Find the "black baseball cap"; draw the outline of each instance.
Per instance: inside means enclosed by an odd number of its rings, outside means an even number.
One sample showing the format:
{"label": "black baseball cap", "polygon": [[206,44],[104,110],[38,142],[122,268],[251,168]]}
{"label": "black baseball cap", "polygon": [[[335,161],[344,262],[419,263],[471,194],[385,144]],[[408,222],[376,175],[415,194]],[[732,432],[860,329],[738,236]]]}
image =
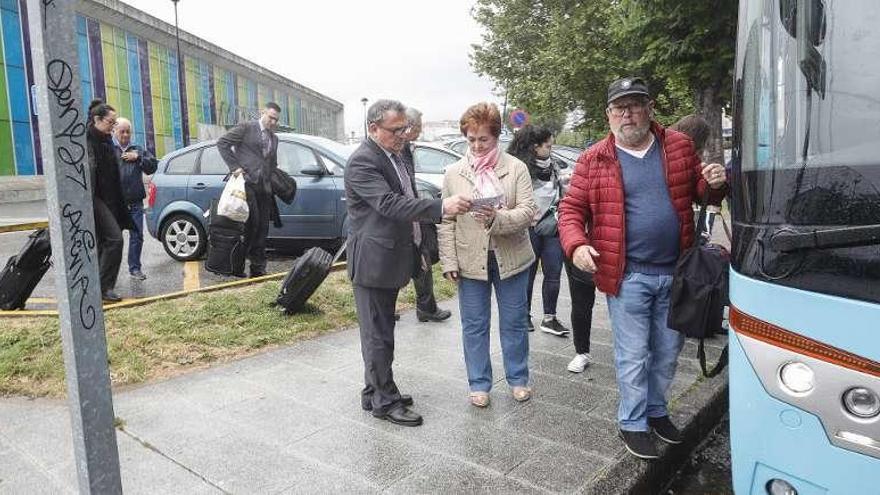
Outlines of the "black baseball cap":
{"label": "black baseball cap", "polygon": [[610,103],[614,100],[627,95],[642,95],[650,98],[650,95],[647,84],[641,77],[625,77],[613,81],[609,86],[607,94],[607,103]]}

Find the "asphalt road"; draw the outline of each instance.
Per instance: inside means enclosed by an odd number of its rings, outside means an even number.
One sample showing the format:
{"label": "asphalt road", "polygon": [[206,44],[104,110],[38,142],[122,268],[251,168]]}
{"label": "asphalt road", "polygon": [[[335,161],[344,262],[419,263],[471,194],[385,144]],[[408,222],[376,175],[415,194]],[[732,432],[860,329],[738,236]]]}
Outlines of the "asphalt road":
{"label": "asphalt road", "polygon": [[731,465],[729,427],[729,417],[725,416],[713,432],[698,448],[692,455],[685,467],[680,471],[666,492],[667,495],[733,495],[731,472]]}

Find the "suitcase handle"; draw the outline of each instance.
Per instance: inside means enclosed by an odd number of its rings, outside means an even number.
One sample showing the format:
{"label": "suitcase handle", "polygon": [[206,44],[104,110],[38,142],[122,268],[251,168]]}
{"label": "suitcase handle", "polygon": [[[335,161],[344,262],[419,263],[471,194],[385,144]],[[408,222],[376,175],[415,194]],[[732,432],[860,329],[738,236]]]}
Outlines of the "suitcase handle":
{"label": "suitcase handle", "polygon": [[334,256],[331,262],[331,265],[335,264],[339,259],[341,256],[345,251],[347,247],[348,238],[346,238],[346,239],[343,243],[343,244]]}

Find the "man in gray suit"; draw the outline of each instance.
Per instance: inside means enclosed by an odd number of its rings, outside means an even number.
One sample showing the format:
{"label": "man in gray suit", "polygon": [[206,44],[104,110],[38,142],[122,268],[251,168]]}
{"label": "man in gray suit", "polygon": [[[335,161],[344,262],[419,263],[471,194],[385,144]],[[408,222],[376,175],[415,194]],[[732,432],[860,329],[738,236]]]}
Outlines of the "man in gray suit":
{"label": "man in gray suit", "polygon": [[274,132],[277,126],[281,110],[275,102],[267,102],[258,121],[240,123],[220,138],[217,143],[218,150],[232,173],[236,176],[243,173],[246,181],[246,192],[249,214],[245,228],[245,248],[250,264],[250,277],[265,276],[267,262],[265,253],[270,217],[275,207],[271,184],[272,171],[277,167],[277,152],[278,140]]}
{"label": "man in gray suit", "polygon": [[418,199],[415,194],[414,172],[409,163],[400,156],[408,128],[404,105],[392,100],[378,100],[370,108],[367,115],[369,135],[350,157],[345,169],[345,188],[350,229],[348,245],[348,274],[352,281],[360,329],[362,352],[365,365],[365,386],[362,392],[362,406],[376,417],[405,426],[422,425],[422,417],[408,408],[414,403],[410,396],[401,395],[393,379],[392,368],[394,346],[395,306],[399,291],[414,275],[429,267],[419,248],[421,237],[419,221],[439,223],[444,215],[458,215],[466,212],[470,206],[470,199],[457,196],[442,199]]}

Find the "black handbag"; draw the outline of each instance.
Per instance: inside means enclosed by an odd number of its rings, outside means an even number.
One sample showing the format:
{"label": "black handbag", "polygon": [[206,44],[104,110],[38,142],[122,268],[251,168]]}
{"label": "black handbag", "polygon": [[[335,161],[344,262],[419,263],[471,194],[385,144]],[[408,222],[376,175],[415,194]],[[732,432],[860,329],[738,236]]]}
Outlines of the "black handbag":
{"label": "black handbag", "polygon": [[295,198],[297,190],[297,181],[287,173],[276,167],[272,172],[270,180],[272,193],[287,205],[291,204]]}
{"label": "black handbag", "polygon": [[711,372],[707,372],[704,339],[726,331],[722,327],[724,308],[728,303],[729,252],[721,245],[710,243],[704,234],[706,225],[708,193],[708,189],[703,198],[697,224],[695,244],[682,254],[676,264],[670,296],[670,305],[667,323],[668,327],[682,333],[687,337],[699,339],[698,357],[703,375],[707,377],[715,376],[727,365],[728,348],[724,348],[718,362],[713,368]]}
{"label": "black handbag", "polygon": [[558,235],[558,222],[556,216],[557,207],[555,204],[549,208],[542,218],[538,221],[534,227],[535,233],[540,236],[551,237]]}
{"label": "black handbag", "polygon": [[562,196],[562,188],[558,177],[554,171],[551,179],[555,181],[557,188],[557,197],[554,203],[544,214],[534,227],[535,234],[546,237],[553,237],[558,235],[558,224],[557,215],[558,203]]}

